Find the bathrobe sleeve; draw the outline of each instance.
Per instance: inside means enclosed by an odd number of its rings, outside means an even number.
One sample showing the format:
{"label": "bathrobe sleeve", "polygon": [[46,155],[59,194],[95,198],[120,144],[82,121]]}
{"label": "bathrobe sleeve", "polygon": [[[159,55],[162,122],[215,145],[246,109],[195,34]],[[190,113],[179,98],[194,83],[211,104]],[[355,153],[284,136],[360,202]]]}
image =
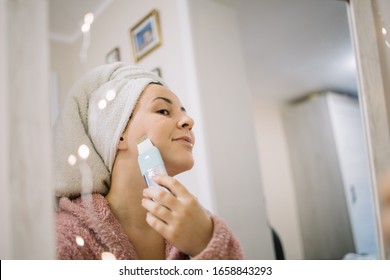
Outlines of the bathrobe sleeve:
{"label": "bathrobe sleeve", "polygon": [[244,258],[243,251],[239,242],[228,227],[224,221],[220,218],[212,214],[208,214],[211,216],[213,223],[213,235],[206,248],[196,256],[191,259],[196,260],[239,260]]}

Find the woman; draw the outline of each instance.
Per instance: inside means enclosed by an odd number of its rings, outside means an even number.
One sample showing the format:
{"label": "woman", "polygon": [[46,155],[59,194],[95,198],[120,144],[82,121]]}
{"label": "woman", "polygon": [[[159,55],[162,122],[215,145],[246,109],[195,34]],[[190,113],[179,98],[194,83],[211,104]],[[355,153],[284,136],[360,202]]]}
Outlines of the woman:
{"label": "woman", "polygon": [[[73,88],[64,109],[61,121],[57,126],[56,145],[56,195],[60,197],[57,213],[57,253],[59,259],[100,259],[108,256],[118,259],[242,259],[243,255],[239,243],[222,220],[204,210],[195,197],[178,181],[172,177],[192,168],[194,162],[192,151],[195,140],[192,130],[194,122],[188,115],[177,96],[168,89],[160,78],[147,70],[126,66],[122,62],[98,67],[89,73]],[[147,188],[138,165],[137,141],[146,134],[161,152],[168,175],[159,175],[154,177],[154,181],[170,190]]]}

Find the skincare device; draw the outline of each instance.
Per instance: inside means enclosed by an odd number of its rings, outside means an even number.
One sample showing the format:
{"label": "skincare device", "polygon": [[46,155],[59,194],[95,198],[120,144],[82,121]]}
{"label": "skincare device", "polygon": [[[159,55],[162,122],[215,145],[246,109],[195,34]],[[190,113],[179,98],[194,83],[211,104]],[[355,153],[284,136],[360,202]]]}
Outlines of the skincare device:
{"label": "skincare device", "polygon": [[152,176],[159,174],[167,174],[162,157],[157,147],[154,146],[150,139],[146,135],[138,140],[138,146],[137,144],[138,154],[138,163],[142,174],[146,182],[148,187],[155,188],[163,188],[166,192],[168,189],[159,185],[153,180]]}

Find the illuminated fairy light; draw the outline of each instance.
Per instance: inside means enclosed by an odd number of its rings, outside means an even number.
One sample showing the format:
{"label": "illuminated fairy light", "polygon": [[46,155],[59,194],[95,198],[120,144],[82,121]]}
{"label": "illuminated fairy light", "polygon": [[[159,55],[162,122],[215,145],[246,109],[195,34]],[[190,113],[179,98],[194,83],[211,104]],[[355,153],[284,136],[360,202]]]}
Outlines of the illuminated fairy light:
{"label": "illuminated fairy light", "polygon": [[82,237],[78,236],[76,236],[75,241],[76,239],[76,244],[79,246],[84,246],[85,242],[84,244],[84,239]]}
{"label": "illuminated fairy light", "polygon": [[387,34],[387,30],[383,27],[382,28],[382,34],[385,35]]}
{"label": "illuminated fairy light", "polygon": [[108,91],[107,91],[106,95],[106,99],[109,101],[111,101],[115,99],[116,97],[116,91],[112,89]]}
{"label": "illuminated fairy light", "polygon": [[83,159],[87,159],[89,155],[90,152],[88,147],[87,146],[83,144],[83,145],[80,146],[78,150],[78,152],[79,156]]}
{"label": "illuminated fairy light", "polygon": [[103,99],[99,101],[98,105],[99,109],[104,110],[102,109],[106,108],[107,104],[107,101]]}
{"label": "illuminated fairy light", "polygon": [[71,155],[69,155],[68,159],[68,163],[73,166],[74,165],[76,164],[77,160],[76,155],[75,157],[72,153]]}
{"label": "illuminated fairy light", "polygon": [[92,24],[94,20],[94,16],[93,13],[87,13],[86,15],[85,13],[84,19],[84,23],[86,23],[90,25]]}
{"label": "illuminated fairy light", "polygon": [[90,24],[84,23],[81,28],[82,33],[86,33],[89,32],[90,28]]}
{"label": "illuminated fairy light", "polygon": [[102,252],[101,257],[102,260],[116,260],[116,258],[112,253],[108,252]]}
{"label": "illuminated fairy light", "polygon": [[81,25],[81,29],[82,33],[86,33],[89,32],[92,22],[93,24],[94,19],[94,15],[92,13],[88,13],[86,14],[85,14],[84,18],[84,22],[82,26]]}
{"label": "illuminated fairy light", "polygon": [[81,27],[81,31],[83,34],[83,39],[82,46],[80,52],[80,59],[82,63],[86,63],[88,58],[87,52],[90,44],[90,32],[91,26],[94,20],[94,15],[91,13],[86,13],[84,17],[84,22]]}

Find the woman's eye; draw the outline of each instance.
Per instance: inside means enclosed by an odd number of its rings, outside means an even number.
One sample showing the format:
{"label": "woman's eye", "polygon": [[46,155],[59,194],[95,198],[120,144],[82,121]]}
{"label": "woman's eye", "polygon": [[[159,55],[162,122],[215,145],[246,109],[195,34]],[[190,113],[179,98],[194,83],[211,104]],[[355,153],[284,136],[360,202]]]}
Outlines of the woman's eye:
{"label": "woman's eye", "polygon": [[165,109],[160,109],[162,110],[158,110],[157,113],[164,115],[169,115],[169,111]]}

